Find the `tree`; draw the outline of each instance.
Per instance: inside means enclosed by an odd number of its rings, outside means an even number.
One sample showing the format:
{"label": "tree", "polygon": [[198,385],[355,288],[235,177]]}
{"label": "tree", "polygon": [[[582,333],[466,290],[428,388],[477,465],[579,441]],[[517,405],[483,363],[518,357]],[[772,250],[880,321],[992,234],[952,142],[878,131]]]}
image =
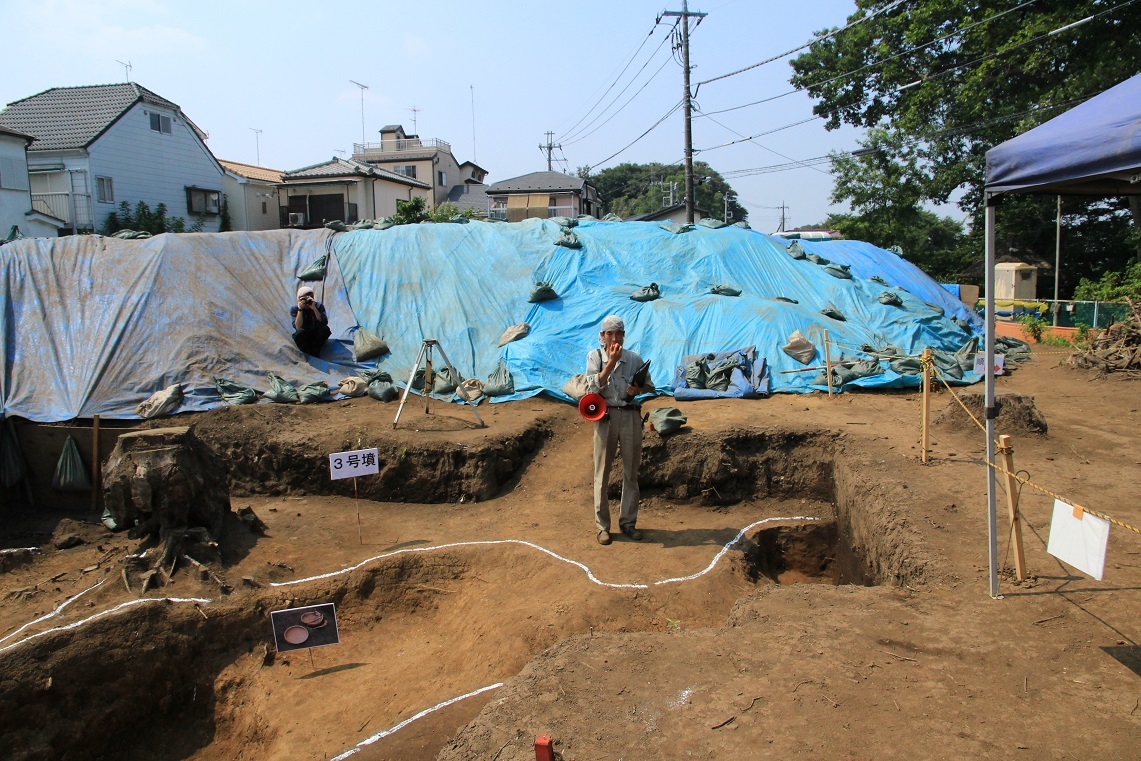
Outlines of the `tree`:
{"label": "tree", "polygon": [[448,222],[457,217],[463,217],[469,219],[474,219],[478,217],[477,212],[473,209],[469,208],[461,211],[455,203],[451,202],[445,202],[435,206],[431,210],[426,213],[425,221],[441,223]]}
{"label": "tree", "polygon": [[1099,281],[1093,282],[1083,277],[1074,292],[1074,298],[1081,300],[1112,301],[1123,301],[1128,298],[1136,301],[1141,299],[1141,262],[1134,262],[1123,271],[1106,272]]}
{"label": "tree", "polygon": [[[867,20],[815,44],[792,61],[792,84],[818,100],[813,112],[826,118],[829,130],[843,123],[875,130],[864,144],[867,149],[887,149],[877,159],[858,151],[857,164],[862,170],[879,161],[878,176],[837,190],[841,199],[855,202],[861,192],[870,198],[875,184],[884,203],[945,203],[960,192],[959,206],[975,216],[972,239],[980,237],[986,150],[1055,116],[1071,106],[1135,74],[1141,67],[1141,10],[1135,6],[1113,11],[1099,0],[1026,3],[1019,0],[926,0],[921,7],[878,0],[856,0],[857,9],[848,21]],[[1069,201],[1066,237],[1082,226],[1086,244],[1117,253],[1119,270],[1129,256],[1126,238],[1129,209],[1122,201]],[[1037,250],[1046,259],[1053,250],[1053,198],[1013,198],[999,216],[999,246],[1019,240],[1051,241]],[[1050,33],[1089,17],[1093,18],[1067,31]],[[1141,224],[1141,205],[1134,205],[1134,224]]]}
{"label": "tree", "polygon": [[419,223],[427,219],[426,203],[424,198],[419,196],[406,200],[396,200],[396,213],[392,218],[393,222],[398,225]]}
{"label": "tree", "polygon": [[232,230],[232,222],[228,202],[228,197],[223,195],[219,213],[219,232],[226,232]]}
{"label": "tree", "polygon": [[[623,217],[654,211],[667,205],[672,183],[674,203],[684,203],[685,176],[683,167],[658,163],[642,164],[625,163],[591,175],[591,167],[578,167],[578,177],[589,180],[598,190],[608,211]],[[746,220],[748,213],[737,201],[730,184],[706,162],[694,162],[695,186],[695,205],[719,219],[724,214],[725,198],[729,194],[728,208],[733,221]]]}

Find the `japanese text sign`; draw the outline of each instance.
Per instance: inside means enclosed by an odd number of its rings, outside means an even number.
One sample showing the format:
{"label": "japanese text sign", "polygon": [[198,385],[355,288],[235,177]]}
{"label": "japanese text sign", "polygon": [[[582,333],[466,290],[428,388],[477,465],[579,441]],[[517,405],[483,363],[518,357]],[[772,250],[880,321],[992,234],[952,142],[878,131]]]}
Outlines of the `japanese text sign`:
{"label": "japanese text sign", "polygon": [[376,448],[367,449],[333,453],[329,455],[331,480],[334,480],[379,473],[378,452]]}

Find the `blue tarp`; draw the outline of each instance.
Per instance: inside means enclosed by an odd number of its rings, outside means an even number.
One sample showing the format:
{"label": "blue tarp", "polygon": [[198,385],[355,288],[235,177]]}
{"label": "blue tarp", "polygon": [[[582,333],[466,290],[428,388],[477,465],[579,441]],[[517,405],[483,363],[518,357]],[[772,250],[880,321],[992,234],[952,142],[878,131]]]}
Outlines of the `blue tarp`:
{"label": "blue tarp", "polygon": [[986,189],[990,194],[1016,191],[1075,194],[1120,195],[1141,193],[1141,184],[1129,180],[1141,171],[1141,73],[1034,128],[986,152]]}
{"label": "blue tarp", "polygon": [[[378,362],[401,384],[407,377],[424,338],[436,338],[463,376],[486,378],[503,356],[514,378],[515,394],[494,401],[525,398],[543,392],[560,399],[566,378],[584,370],[586,353],[597,345],[598,325],[605,314],[618,313],[627,321],[627,344],[653,363],[655,382],[667,392],[682,356],[755,345],[758,357],[768,359],[774,392],[810,392],[813,373],[779,373],[804,367],[778,349],[795,329],[819,344],[825,327],[831,332],[834,359],[862,357],[860,344],[892,345],[909,355],[928,347],[954,351],[982,326],[977,317],[916,267],[890,252],[856,241],[798,242],[805,250],[850,267],[853,279],[833,278],[822,266],[788,256],[787,242],[736,226],[672,234],[655,223],[582,220],[575,230],[582,249],[554,246],[561,227],[546,219],[516,223],[424,224],[336,234],[329,279],[316,290],[328,309],[334,338],[321,360],[305,357],[292,345],[288,307],[295,302],[296,274],[326,250],[328,231],[164,235],[138,242],[92,236],[21,240],[0,248],[0,398],[4,414],[51,422],[98,414],[130,419],[138,402],[174,381],[187,385],[185,409],[202,410],[221,404],[209,378],[214,374],[265,390],[269,371],[295,383],[324,380],[332,385],[359,370],[346,348],[357,323],[385,337],[392,351]],[[889,372],[855,382],[865,386],[918,385],[918,379]],[[551,281],[561,298],[533,305],[526,300],[536,281]],[[532,325],[529,336],[500,348],[496,342],[505,328],[521,321]],[[640,304],[628,296],[651,281],[661,285],[662,299]],[[708,290],[718,283],[742,289],[741,297],[712,296]],[[890,288],[903,299],[903,308],[882,305],[877,296]],[[841,323],[819,312],[829,302],[848,318]],[[970,321],[972,332],[956,326],[951,316]],[[876,274],[891,287],[868,280]]]}

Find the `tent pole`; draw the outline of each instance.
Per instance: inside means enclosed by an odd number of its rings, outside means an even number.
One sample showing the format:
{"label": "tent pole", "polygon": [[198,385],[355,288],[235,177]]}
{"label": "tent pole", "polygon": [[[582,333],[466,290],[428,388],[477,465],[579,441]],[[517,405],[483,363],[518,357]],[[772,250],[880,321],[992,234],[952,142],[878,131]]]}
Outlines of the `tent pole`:
{"label": "tent pole", "polygon": [[1057,195],[1057,202],[1056,225],[1056,251],[1054,287],[1053,320],[1053,326],[1057,328],[1059,320],[1059,300],[1060,264],[1061,236],[1061,195]]}
{"label": "tent pole", "polygon": [[996,416],[994,371],[995,343],[995,228],[997,197],[987,193],[985,203],[985,349],[986,363],[984,368],[985,388],[986,465],[987,481],[987,515],[989,550],[989,593],[992,598],[998,599],[997,543],[996,474],[992,464],[996,462],[995,431],[995,420]]}

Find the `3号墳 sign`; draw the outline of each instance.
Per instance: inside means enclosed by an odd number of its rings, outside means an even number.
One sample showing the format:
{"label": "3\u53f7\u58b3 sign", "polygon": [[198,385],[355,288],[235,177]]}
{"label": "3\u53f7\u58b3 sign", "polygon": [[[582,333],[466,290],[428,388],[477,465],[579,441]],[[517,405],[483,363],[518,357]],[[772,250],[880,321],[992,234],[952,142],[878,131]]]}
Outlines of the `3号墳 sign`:
{"label": "3\u53f7\u58b3 sign", "polygon": [[335,480],[379,473],[378,450],[375,448],[369,449],[332,453],[329,457],[331,479]]}

